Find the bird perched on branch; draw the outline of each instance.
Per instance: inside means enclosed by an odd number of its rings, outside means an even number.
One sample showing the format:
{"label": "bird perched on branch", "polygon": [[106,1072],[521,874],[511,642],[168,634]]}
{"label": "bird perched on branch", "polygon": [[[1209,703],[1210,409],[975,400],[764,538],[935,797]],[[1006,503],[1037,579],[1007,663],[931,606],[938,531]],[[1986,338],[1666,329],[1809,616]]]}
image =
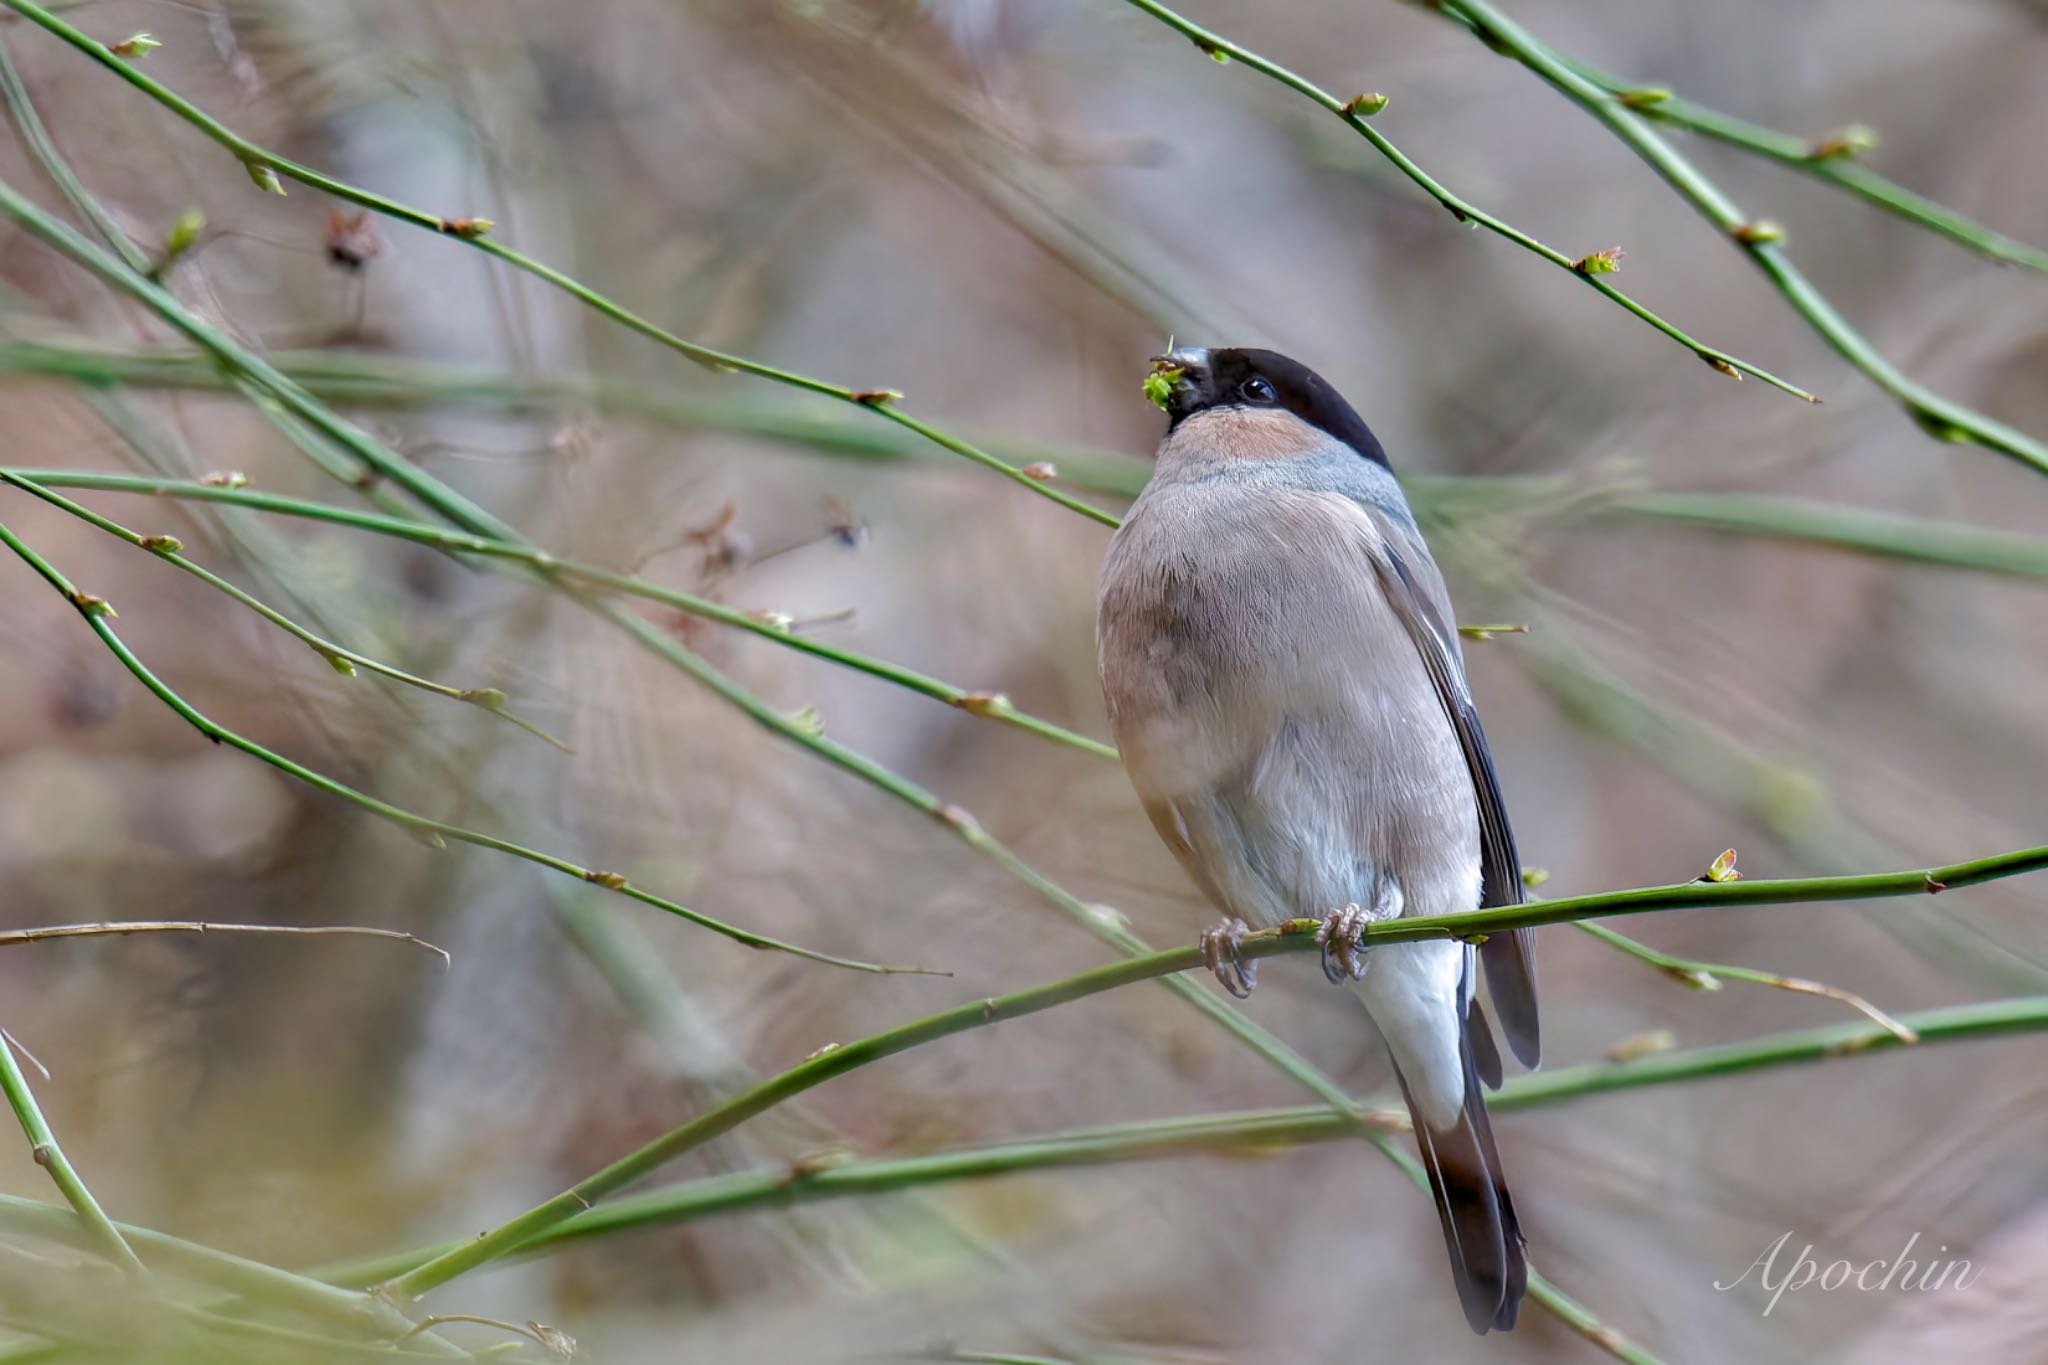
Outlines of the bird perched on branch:
{"label": "bird perched on branch", "polygon": [[1474,1331],[1512,1328],[1527,1281],[1523,1243],[1480,1088],[1500,1084],[1500,1058],[1475,999],[1476,958],[1483,959],[1494,1014],[1516,1058],[1534,1068],[1539,1042],[1531,930],[1493,935],[1480,947],[1448,939],[1360,947],[1366,924],[1403,915],[1435,915],[1521,902],[1520,869],[1498,782],[1465,676],[1448,592],[1378,441],[1352,407],[1315,372],[1271,350],[1179,349],[1156,360],[1146,388],[1170,417],[1153,476],[1110,545],[1098,602],[1098,662],[1116,744],[1153,825],[1225,919],[1202,937],[1210,966],[1233,995],[1249,995],[1257,966],[1237,953],[1244,932],[1295,918],[1320,918],[1325,975],[1354,985],[1389,1048],[1435,1198],[1461,1303]]}

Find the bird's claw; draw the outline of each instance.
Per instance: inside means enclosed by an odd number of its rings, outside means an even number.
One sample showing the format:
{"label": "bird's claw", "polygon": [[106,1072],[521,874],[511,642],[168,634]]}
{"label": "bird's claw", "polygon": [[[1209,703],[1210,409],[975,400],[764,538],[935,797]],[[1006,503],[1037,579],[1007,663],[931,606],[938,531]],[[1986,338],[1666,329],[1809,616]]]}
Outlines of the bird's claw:
{"label": "bird's claw", "polygon": [[1365,951],[1359,942],[1363,931],[1375,918],[1354,902],[1323,919],[1314,938],[1320,947],[1322,968],[1327,979],[1334,983],[1360,980],[1366,969]]}
{"label": "bird's claw", "polygon": [[1238,999],[1248,998],[1256,986],[1257,962],[1242,957],[1242,941],[1250,931],[1249,925],[1241,919],[1226,917],[1214,928],[1204,931],[1200,937],[1200,946],[1206,964],[1226,991]]}

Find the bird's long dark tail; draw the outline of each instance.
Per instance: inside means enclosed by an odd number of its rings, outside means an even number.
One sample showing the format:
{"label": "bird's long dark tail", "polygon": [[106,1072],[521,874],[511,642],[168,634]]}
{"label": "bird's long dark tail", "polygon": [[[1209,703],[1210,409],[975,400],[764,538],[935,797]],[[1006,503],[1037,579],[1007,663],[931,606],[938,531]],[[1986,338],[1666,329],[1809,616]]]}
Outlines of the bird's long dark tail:
{"label": "bird's long dark tail", "polygon": [[1499,1084],[1499,1061],[1483,1016],[1470,1006],[1472,971],[1468,955],[1464,991],[1467,1009],[1460,1049],[1465,1073],[1464,1106],[1451,1126],[1433,1131],[1410,1095],[1405,1078],[1401,1084],[1444,1235],[1456,1287],[1467,1321],[1476,1333],[1512,1329],[1526,1288],[1527,1271],[1523,1240],[1484,1103],[1481,1070],[1488,1070],[1491,1084]]}

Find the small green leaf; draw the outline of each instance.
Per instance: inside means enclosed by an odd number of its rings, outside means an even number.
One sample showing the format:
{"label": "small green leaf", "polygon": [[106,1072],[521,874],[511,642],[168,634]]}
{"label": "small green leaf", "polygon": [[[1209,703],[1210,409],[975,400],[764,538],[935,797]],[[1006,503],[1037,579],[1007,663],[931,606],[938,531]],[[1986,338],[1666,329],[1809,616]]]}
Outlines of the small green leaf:
{"label": "small green leaf", "polygon": [[1736,869],[1737,851],[1731,848],[1717,856],[1702,875],[1703,880],[1714,883],[1725,883],[1740,880],[1743,875]]}

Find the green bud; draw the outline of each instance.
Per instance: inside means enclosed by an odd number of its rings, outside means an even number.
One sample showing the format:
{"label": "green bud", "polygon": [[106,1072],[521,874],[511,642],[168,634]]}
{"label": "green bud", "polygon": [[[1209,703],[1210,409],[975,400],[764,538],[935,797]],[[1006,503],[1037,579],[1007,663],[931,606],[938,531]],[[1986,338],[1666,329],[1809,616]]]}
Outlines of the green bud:
{"label": "green bud", "polygon": [[1363,118],[1369,118],[1382,111],[1389,103],[1389,97],[1382,93],[1372,92],[1355,96],[1343,106],[1343,112],[1348,115]]}
{"label": "green bud", "polygon": [[266,165],[253,161],[245,161],[244,166],[252,182],[260,189],[268,193],[284,196],[286,192],[279,178],[273,169]]}
{"label": "green bud", "polygon": [[1815,160],[1851,159],[1873,150],[1879,145],[1880,139],[1875,130],[1863,124],[1852,124],[1829,134],[1814,143],[1808,153],[1809,158]]}
{"label": "green bud", "polygon": [[1593,276],[1618,272],[1625,253],[1618,247],[1592,253],[1573,262],[1572,269],[1584,275]]}
{"label": "green bud", "polygon": [[163,251],[166,261],[175,259],[192,248],[206,224],[206,218],[202,212],[195,208],[184,211],[173,222],[164,240]]}
{"label": "green bud", "polygon": [[125,59],[137,59],[163,44],[147,32],[139,32],[120,42],[110,46],[109,50],[114,54]]}

